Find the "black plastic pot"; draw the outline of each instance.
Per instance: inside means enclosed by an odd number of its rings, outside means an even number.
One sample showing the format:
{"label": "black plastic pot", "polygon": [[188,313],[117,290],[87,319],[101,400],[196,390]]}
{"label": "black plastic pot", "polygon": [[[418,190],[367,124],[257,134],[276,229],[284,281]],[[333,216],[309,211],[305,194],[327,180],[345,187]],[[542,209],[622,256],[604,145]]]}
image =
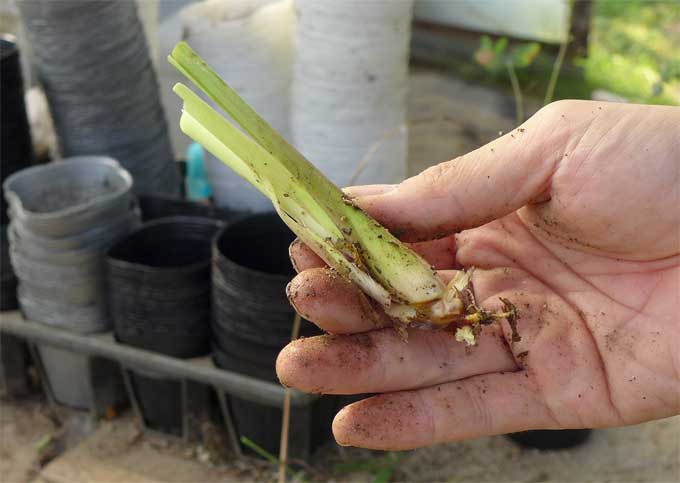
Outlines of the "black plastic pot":
{"label": "black plastic pot", "polygon": [[170,217],[149,222],[109,249],[107,258],[110,307],[116,337],[119,342],[181,358],[204,355],[210,351],[210,249],[212,238],[222,226],[220,222],[206,218],[192,217]]}
{"label": "black plastic pot", "polygon": [[19,308],[17,296],[18,279],[14,276],[10,276],[6,278],[2,278],[0,282],[0,311],[6,311],[15,310]]}
{"label": "black plastic pot", "polygon": [[243,214],[222,208],[202,204],[190,201],[158,196],[143,195],[139,197],[139,203],[142,215],[142,220],[145,222],[160,218],[179,216],[195,216],[214,219],[226,222],[230,222],[243,216]]}
{"label": "black plastic pot", "polygon": [[[212,302],[213,360],[218,367],[272,382],[278,381],[275,371],[275,360],[280,350],[290,341],[294,312],[286,297],[285,288],[294,273],[288,254],[288,247],[295,237],[276,214],[261,214],[245,217],[224,228],[215,239],[213,246],[213,298]],[[280,441],[279,431],[282,415],[281,410],[238,398],[229,397],[237,432],[273,453],[278,453]],[[297,436],[291,439],[291,453],[306,454],[331,437],[330,427],[337,405],[337,398],[324,397],[308,407],[293,409],[291,417],[291,432]],[[306,321],[302,321],[301,335],[320,334],[319,328]],[[294,448],[298,438],[307,442],[305,448]]]}
{"label": "black plastic pot", "polygon": [[[24,97],[24,89],[19,54],[15,39],[8,35],[0,35],[0,89],[3,98],[0,104],[0,185],[13,173],[33,163],[34,156]],[[0,192],[0,222],[3,226],[8,223],[7,207],[4,193]]]}
{"label": "black plastic pot", "polygon": [[[245,217],[224,228],[213,243],[212,304],[212,325],[214,356],[220,367],[274,382],[278,381],[275,372],[275,361],[280,350],[290,341],[294,312],[286,297],[285,288],[294,273],[288,254],[288,246],[295,237],[276,214],[261,214]],[[303,319],[300,331],[301,336],[311,336],[321,333],[317,327]]]}
{"label": "black plastic pot", "polygon": [[[289,341],[291,336],[292,320],[285,324],[269,327],[265,330],[259,325],[252,324],[232,316],[232,311],[229,307],[225,307],[219,291],[214,288],[213,293],[213,318],[212,327],[214,340],[219,341],[225,337],[251,341],[259,346],[279,349]],[[320,334],[319,329],[313,324],[303,319],[301,323],[299,336],[307,337]],[[289,315],[285,313],[284,317]]]}
{"label": "black plastic pot", "polygon": [[[323,396],[308,407],[302,408],[291,408],[289,448],[289,457],[303,459],[331,438],[331,428],[333,417],[338,409],[336,397]],[[272,454],[279,454],[280,446],[280,430],[282,422],[282,411],[278,408],[274,408],[238,398],[230,397],[231,410],[234,417],[237,434],[248,438]],[[253,454],[249,448],[244,448],[245,452]],[[301,441],[306,441],[304,447]],[[306,433],[303,438],[302,432]]]}
{"label": "black plastic pot", "polygon": [[590,436],[592,430],[588,429],[580,429],[576,430],[536,430],[514,433],[505,435],[520,446],[542,450],[553,450],[566,449],[580,445],[586,442]]}
{"label": "black plastic pot", "polygon": [[[110,310],[114,323],[115,336],[118,342],[175,357],[186,358],[201,356],[210,352],[210,259],[212,239],[222,226],[222,222],[202,217],[171,217],[158,219],[148,223],[112,247],[107,256]],[[171,434],[182,434],[181,385],[179,381],[136,372],[131,367],[129,375],[134,395],[147,427]]]}
{"label": "black plastic pot", "polygon": [[[246,217],[225,227],[215,239],[213,246],[213,337],[218,341],[233,337],[265,347],[280,349],[289,341],[295,312],[287,300],[285,288],[294,273],[288,254],[288,247],[295,237],[277,215],[272,213]],[[303,335],[319,334],[318,330],[310,324],[304,324]],[[234,357],[248,351],[235,349]]]}
{"label": "black plastic pot", "polygon": [[182,435],[182,413],[181,382],[154,375],[135,373],[130,375],[131,386],[139,405],[139,409],[143,416],[146,427],[161,432],[178,436]]}
{"label": "black plastic pot", "polygon": [[[217,367],[242,374],[246,374],[253,377],[271,382],[278,383],[278,379],[275,370],[275,363],[277,352],[262,352],[255,348],[252,353],[252,357],[259,355],[262,357],[260,361],[247,360],[242,354],[237,355],[232,355],[232,348],[226,350],[217,345],[213,345],[213,361]],[[241,341],[240,344],[248,344]]]}
{"label": "black plastic pot", "polygon": [[[340,407],[338,396],[323,396],[306,406],[291,408],[290,425],[289,458],[306,458],[318,447],[331,439],[331,428],[333,417]],[[280,430],[282,422],[282,409],[232,396],[228,396],[232,416],[237,434],[248,438],[272,454],[278,454],[280,447]],[[214,349],[214,364],[220,368],[247,374],[267,380],[277,379],[270,376],[263,367],[249,363],[237,358],[232,358],[218,349]],[[241,448],[246,452],[251,453],[250,447]]]}

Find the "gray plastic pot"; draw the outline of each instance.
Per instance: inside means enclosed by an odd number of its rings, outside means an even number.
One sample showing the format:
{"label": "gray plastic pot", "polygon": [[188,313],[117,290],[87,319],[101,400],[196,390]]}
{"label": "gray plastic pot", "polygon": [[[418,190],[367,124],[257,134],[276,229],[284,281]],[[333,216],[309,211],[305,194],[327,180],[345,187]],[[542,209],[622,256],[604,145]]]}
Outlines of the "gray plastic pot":
{"label": "gray plastic pot", "polygon": [[50,389],[55,400],[60,404],[77,409],[90,409],[92,398],[89,380],[89,365],[88,356],[49,346],[38,344],[37,348]]}
{"label": "gray plastic pot", "polygon": [[38,236],[58,238],[80,233],[109,221],[129,211],[131,200],[132,178],[114,159],[101,156],[78,156],[45,165],[28,168],[14,174],[7,179],[4,184],[5,195],[8,201],[12,220],[20,222],[26,230]]}
{"label": "gray plastic pot", "polygon": [[104,267],[101,255],[94,254],[88,258],[83,257],[76,263],[67,263],[61,264],[42,261],[36,261],[26,257],[13,247],[11,248],[10,256],[14,270],[20,280],[25,280],[31,283],[42,286],[77,285],[84,283],[89,280],[95,280],[99,278],[103,278],[103,273]]}
{"label": "gray plastic pot", "polygon": [[40,299],[27,292],[24,285],[20,283],[17,293],[22,312],[27,319],[57,328],[80,333],[96,333],[106,331],[112,327],[108,314],[108,308],[106,303],[98,303],[90,305],[79,305],[45,299]]}
{"label": "gray plastic pot", "polygon": [[29,294],[31,298],[48,303],[59,303],[65,305],[86,306],[107,303],[105,281],[89,278],[77,284],[71,282],[67,284],[58,285],[54,284],[50,285],[43,285],[32,282],[29,282],[25,279],[21,280],[21,285],[25,294]]}
{"label": "gray plastic pot", "polygon": [[[12,250],[11,257],[15,272],[20,281],[24,300],[31,300],[35,304],[57,305],[61,310],[47,315],[44,310],[24,308],[26,313],[30,311],[33,315],[41,314],[41,318],[32,318],[40,322],[47,316],[57,326],[57,318],[61,314],[87,306],[106,303],[105,290],[105,280],[103,276],[104,266],[101,253],[87,259],[83,258],[77,263],[59,265],[33,261],[24,257],[16,250]],[[69,324],[70,320],[66,319],[62,323]],[[89,308],[86,313],[92,313]]]}
{"label": "gray plastic pot", "polygon": [[82,232],[63,237],[46,237],[34,234],[19,220],[14,219],[8,231],[8,236],[11,243],[26,256],[33,259],[43,259],[52,260],[56,256],[69,263],[75,263],[85,252],[106,251],[111,244],[138,227],[140,223],[140,212],[133,203],[133,208],[123,212],[114,218],[108,218],[105,223],[88,229]]}
{"label": "gray plastic pot", "polygon": [[[43,84],[62,150],[68,156],[95,153],[107,154],[115,158],[128,170],[135,181],[135,191],[139,193],[178,196],[180,187],[155,73],[148,49],[143,27],[138,18],[136,2],[113,0],[84,1],[80,0],[24,0],[17,3],[32,50],[34,63]],[[73,75],[83,71],[88,75]]]}

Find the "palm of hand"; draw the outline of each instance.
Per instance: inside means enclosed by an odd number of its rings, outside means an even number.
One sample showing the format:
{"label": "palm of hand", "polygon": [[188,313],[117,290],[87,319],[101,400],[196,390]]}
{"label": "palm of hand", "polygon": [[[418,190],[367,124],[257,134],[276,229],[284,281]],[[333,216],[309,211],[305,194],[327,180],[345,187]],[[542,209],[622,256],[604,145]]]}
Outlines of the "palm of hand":
{"label": "palm of hand", "polygon": [[[405,345],[359,292],[311,262],[291,284],[291,299],[300,313],[328,331],[345,335],[300,340],[285,348],[276,366],[283,383],[308,391],[341,394],[384,393],[344,408],[335,419],[334,431],[339,443],[384,449],[404,449],[450,440],[532,429],[593,427],[628,424],[676,414],[680,411],[680,319],[680,214],[676,208],[680,198],[680,142],[672,134],[680,124],[677,110],[638,109],[634,106],[608,106],[602,112],[594,103],[575,103],[550,107],[526,123],[525,127],[457,161],[440,165],[384,195],[361,194],[363,206],[386,225],[412,239],[455,229],[454,221],[471,228],[447,239],[419,244],[415,247],[439,269],[477,266],[473,282],[478,304],[492,310],[500,306],[499,297],[510,299],[519,310],[518,330],[522,340],[514,341],[507,322],[486,327],[474,349],[455,342],[451,332],[412,330]],[[492,158],[503,150],[504,160],[527,159],[521,169],[514,169]],[[510,214],[490,222],[499,211]]]}
{"label": "palm of hand", "polygon": [[633,121],[621,115],[607,125],[594,123],[567,148],[558,167],[552,175],[547,197],[489,225],[466,233],[457,257],[463,265],[507,266],[520,279],[518,304],[525,303],[524,339],[513,351],[530,351],[526,358],[527,373],[534,378],[557,423],[566,427],[626,424],[674,414],[680,406],[678,338],[680,333],[680,280],[678,190],[677,142],[664,130],[666,119],[659,119],[643,130],[640,118]]}
{"label": "palm of hand", "polygon": [[522,220],[531,218],[530,212],[512,215],[480,228],[464,232],[459,238],[458,259],[462,264],[486,269],[475,282],[476,293],[480,299],[507,297],[516,304],[521,314],[517,328],[523,340],[513,343],[509,326],[504,329],[505,337],[520,367],[524,368],[529,383],[533,383],[555,427],[593,427],[635,423],[654,417],[673,415],[678,409],[678,366],[677,345],[678,321],[671,316],[673,304],[678,308],[678,264],[672,260],[653,262],[628,262],[573,250],[550,241],[545,233]]}

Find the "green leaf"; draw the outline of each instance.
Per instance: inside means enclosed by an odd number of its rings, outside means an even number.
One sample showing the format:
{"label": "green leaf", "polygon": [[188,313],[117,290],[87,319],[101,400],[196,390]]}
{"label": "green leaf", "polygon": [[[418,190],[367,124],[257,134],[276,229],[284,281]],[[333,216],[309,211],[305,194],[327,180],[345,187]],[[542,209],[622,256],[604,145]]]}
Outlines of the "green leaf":
{"label": "green leaf", "polygon": [[508,44],[508,38],[506,37],[500,37],[496,42],[493,49],[495,53],[499,56],[504,53],[507,48]]}
{"label": "green leaf", "polygon": [[376,483],[388,483],[392,477],[394,472],[394,468],[390,467],[385,467],[376,473],[373,482]]}
{"label": "green leaf", "polygon": [[489,36],[487,35],[483,35],[480,40],[480,50],[487,51],[492,51],[493,49],[493,42]]}
{"label": "green leaf", "polygon": [[[243,445],[249,448],[257,454],[268,461],[278,466],[282,464],[279,458],[270,453],[259,445],[245,436],[241,436],[240,441]],[[307,481],[303,478],[303,471],[297,472],[287,465],[284,465],[285,470],[289,473],[295,478],[303,482]]]}
{"label": "green leaf", "polygon": [[532,64],[540,52],[541,49],[540,44],[533,42],[525,44],[519,45],[512,48],[510,52],[510,59],[516,68],[525,68]]}
{"label": "green leaf", "polygon": [[477,63],[490,73],[495,73],[498,69],[498,57],[494,50],[492,39],[485,35],[481,37],[479,49],[475,52],[474,57]]}

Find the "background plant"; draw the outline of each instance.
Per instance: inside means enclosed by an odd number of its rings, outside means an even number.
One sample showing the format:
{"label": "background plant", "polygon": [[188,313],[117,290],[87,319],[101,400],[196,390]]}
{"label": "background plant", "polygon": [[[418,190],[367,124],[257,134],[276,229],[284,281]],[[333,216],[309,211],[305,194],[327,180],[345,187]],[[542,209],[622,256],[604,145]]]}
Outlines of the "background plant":
{"label": "background plant", "polygon": [[541,46],[536,42],[518,44],[509,47],[508,37],[501,37],[494,41],[488,36],[484,35],[481,39],[480,47],[475,54],[475,59],[488,73],[497,78],[507,75],[510,81],[515,99],[517,124],[521,124],[524,120],[524,104],[522,90],[517,74],[518,70],[527,68],[531,65],[541,51]]}

